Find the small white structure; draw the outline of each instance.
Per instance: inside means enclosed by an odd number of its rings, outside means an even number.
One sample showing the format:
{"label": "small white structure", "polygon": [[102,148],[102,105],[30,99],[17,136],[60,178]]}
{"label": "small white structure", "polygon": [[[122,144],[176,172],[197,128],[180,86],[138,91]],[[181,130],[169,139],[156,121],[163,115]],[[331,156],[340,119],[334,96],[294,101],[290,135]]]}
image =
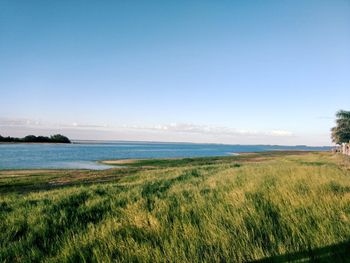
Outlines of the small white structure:
{"label": "small white structure", "polygon": [[350,155],[350,142],[348,143],[342,143],[341,148],[341,153],[346,155]]}

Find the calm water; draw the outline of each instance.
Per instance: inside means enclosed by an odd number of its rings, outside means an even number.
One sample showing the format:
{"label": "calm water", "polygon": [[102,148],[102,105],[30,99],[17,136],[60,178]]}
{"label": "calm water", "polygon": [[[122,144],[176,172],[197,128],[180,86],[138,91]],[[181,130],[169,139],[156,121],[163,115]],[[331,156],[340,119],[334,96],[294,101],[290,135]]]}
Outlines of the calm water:
{"label": "calm water", "polygon": [[329,150],[329,147],[283,146],[245,145],[226,145],[204,144],[166,143],[151,143],[129,142],[101,142],[95,143],[89,142],[81,143],[70,144],[0,144],[0,169],[25,169],[48,168],[54,168],[107,169],[111,166],[96,163],[97,160],[139,158],[152,158],[185,157],[223,156],[239,152],[257,152],[275,150]]}

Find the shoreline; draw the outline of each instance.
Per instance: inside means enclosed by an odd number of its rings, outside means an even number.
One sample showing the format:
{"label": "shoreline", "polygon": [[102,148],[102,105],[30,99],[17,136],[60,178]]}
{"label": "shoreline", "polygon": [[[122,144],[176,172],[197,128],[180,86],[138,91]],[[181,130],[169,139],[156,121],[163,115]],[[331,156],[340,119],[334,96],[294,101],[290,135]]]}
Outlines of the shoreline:
{"label": "shoreline", "polygon": [[158,161],[177,160],[188,159],[215,158],[226,158],[230,157],[247,156],[257,154],[264,154],[275,153],[299,154],[303,153],[324,152],[328,152],[326,151],[321,151],[299,150],[274,150],[272,151],[248,152],[230,152],[226,154],[228,155],[199,156],[191,157],[180,157],[158,158],[146,158],[138,159],[140,158],[120,159],[115,159],[101,160],[97,161],[97,162],[110,165],[127,164],[134,164],[139,162],[148,161]]}
{"label": "shoreline", "polygon": [[90,162],[92,163],[101,165],[110,166],[104,169],[82,168],[63,167],[61,168],[50,168],[46,167],[40,168],[0,168],[0,174],[7,172],[15,171],[18,172],[35,171],[39,172],[44,171],[64,171],[68,172],[79,171],[95,171],[126,168],[136,167],[151,168],[157,167],[160,164],[164,164],[174,162],[179,162],[192,161],[194,162],[202,160],[209,160],[228,159],[232,158],[232,160],[242,161],[246,159],[250,159],[254,154],[257,157],[273,157],[283,155],[298,155],[318,152],[323,153],[329,151],[318,151],[296,150],[288,151],[278,150],[273,151],[247,152],[228,153],[227,155],[210,156],[182,157],[158,158],[145,158],[141,159],[137,158],[123,159],[118,159],[96,160]]}

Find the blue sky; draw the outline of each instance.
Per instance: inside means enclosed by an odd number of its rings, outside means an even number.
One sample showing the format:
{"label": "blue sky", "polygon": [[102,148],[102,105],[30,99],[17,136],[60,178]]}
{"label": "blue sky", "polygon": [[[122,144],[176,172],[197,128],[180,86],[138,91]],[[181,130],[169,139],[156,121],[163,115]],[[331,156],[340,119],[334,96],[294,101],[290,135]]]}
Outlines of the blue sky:
{"label": "blue sky", "polygon": [[233,1],[32,1],[0,0],[0,134],[18,136],[30,133],[45,135],[60,132],[76,139],[104,139],[182,141],[252,144],[287,144],[330,145],[329,131],[334,123],[334,113],[339,109],[350,109],[350,2],[346,0]]}

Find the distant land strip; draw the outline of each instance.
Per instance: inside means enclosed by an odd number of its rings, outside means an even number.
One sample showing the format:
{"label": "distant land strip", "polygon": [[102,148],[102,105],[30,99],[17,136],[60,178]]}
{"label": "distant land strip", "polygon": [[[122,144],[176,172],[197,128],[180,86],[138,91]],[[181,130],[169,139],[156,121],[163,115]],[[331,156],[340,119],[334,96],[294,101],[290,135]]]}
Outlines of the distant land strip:
{"label": "distant land strip", "polygon": [[53,135],[49,136],[51,137],[43,136],[28,135],[22,138],[10,137],[11,136],[5,137],[4,137],[0,135],[0,142],[11,143],[71,143],[70,139],[60,134],[57,134]]}

